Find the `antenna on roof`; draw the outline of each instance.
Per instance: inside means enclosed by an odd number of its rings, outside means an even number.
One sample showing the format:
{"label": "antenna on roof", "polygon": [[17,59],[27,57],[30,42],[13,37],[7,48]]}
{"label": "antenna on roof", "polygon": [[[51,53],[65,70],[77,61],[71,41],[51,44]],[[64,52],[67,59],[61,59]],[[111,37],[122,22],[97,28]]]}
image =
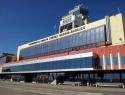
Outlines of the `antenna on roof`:
{"label": "antenna on roof", "polygon": [[80,5],[76,5],[75,7],[82,7],[84,5],[82,4],[78,4]]}
{"label": "antenna on roof", "polygon": [[118,13],[121,13],[119,8],[117,8]]}

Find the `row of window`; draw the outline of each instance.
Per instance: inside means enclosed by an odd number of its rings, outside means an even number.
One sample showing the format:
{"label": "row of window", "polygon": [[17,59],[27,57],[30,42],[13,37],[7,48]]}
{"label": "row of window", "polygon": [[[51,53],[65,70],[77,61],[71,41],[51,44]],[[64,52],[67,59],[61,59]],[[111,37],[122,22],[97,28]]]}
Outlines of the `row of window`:
{"label": "row of window", "polygon": [[97,43],[101,42],[105,42],[105,30],[104,26],[102,26],[97,28],[96,28],[86,31],[75,34],[65,37],[51,41],[37,45],[29,47],[29,48],[22,49],[20,52],[20,57],[27,58],[32,57],[36,56],[35,57],[44,55],[48,55],[57,53],[65,51],[68,51],[75,47],[82,46],[84,46]]}
{"label": "row of window", "polygon": [[[59,81],[60,80],[58,76],[60,76],[63,81],[75,81],[75,82],[77,81],[85,83],[89,82],[87,81],[92,82],[92,81],[95,82],[93,81],[98,82],[103,82],[101,81],[106,82],[110,82],[110,83],[112,82],[117,83],[121,82],[125,83],[125,73],[121,73],[121,76],[120,73],[105,73],[103,74],[102,72],[101,77],[99,73],[95,74],[92,74],[91,72],[90,77],[88,73],[83,73],[85,74],[78,73],[76,74],[70,73],[70,76],[69,73],[68,74],[67,72],[68,76],[65,76],[65,72],[64,74],[56,73],[50,73],[48,74],[33,74],[31,78],[33,80],[31,81],[44,82],[48,81],[51,82],[56,79]],[[17,75],[19,74],[15,75],[17,74],[11,76],[8,78],[12,78],[14,82],[15,81],[24,81],[25,79],[25,74],[23,75],[24,74],[20,75],[21,74]]]}
{"label": "row of window", "polygon": [[60,27],[60,32],[64,32],[62,31],[66,29],[67,30],[73,29],[72,28],[72,23],[68,23],[70,24],[67,24],[63,26]]}
{"label": "row of window", "polygon": [[[102,77],[104,79],[119,79],[120,77],[120,73],[100,73],[93,75],[94,74],[90,74],[90,78],[91,78],[94,79],[92,78],[100,79]],[[85,79],[88,79],[89,77],[89,75],[87,74],[83,74],[81,77]],[[124,80],[125,78],[125,73],[122,73],[121,75]]]}
{"label": "row of window", "polygon": [[[114,65],[118,65],[118,56],[113,56],[113,63]],[[111,63],[111,61],[109,57],[106,57],[105,59],[106,65],[110,65]],[[121,56],[121,63],[124,64],[125,64],[125,56]],[[100,64],[103,65],[103,58],[100,58]]]}
{"label": "row of window", "polygon": [[49,70],[64,69],[69,69],[84,68],[94,68],[95,64],[94,62],[94,58],[92,57],[87,57],[85,58],[80,58],[65,60],[56,61],[46,62],[41,63],[29,64],[19,65],[15,66],[5,67],[3,68],[3,72],[13,72],[26,71],[30,71],[45,70]]}

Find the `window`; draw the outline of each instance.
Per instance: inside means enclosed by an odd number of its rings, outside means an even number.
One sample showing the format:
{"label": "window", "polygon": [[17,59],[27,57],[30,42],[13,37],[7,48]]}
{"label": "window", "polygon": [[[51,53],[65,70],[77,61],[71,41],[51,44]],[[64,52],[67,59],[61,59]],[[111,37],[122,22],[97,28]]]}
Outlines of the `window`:
{"label": "window", "polygon": [[100,41],[100,36],[99,38],[100,34],[99,36],[100,33],[98,32],[100,32],[98,28],[95,28],[95,32],[96,36],[95,35],[96,39],[96,43]]}
{"label": "window", "polygon": [[122,56],[121,59],[122,64],[125,64],[125,56]]}
{"label": "window", "polygon": [[93,65],[92,57],[87,57],[85,58],[81,58],[71,59],[65,60],[53,61],[40,63],[28,64],[24,64],[15,66],[5,67],[3,68],[3,72],[13,72],[26,71],[30,71],[45,70],[49,70],[64,69],[69,69],[84,68],[94,68]]}
{"label": "window", "polygon": [[104,42],[105,40],[105,36],[104,27],[100,27],[100,42]]}
{"label": "window", "polygon": [[[58,39],[57,39],[47,42],[33,46],[23,49],[20,52],[20,57],[28,58],[37,57],[43,55],[48,55],[57,53],[66,51],[70,50],[75,47],[86,45],[95,44],[100,42],[105,41],[105,34],[104,36],[105,32],[105,26],[100,26],[102,27],[99,27],[87,30],[88,31],[84,31],[74,34]],[[64,33],[63,33],[64,35],[66,34]]]}
{"label": "window", "polygon": [[96,37],[94,30],[91,30],[91,42],[92,44],[95,43],[95,35]]}
{"label": "window", "polygon": [[100,58],[100,65],[103,66],[103,58]]}
{"label": "window", "polygon": [[110,65],[110,58],[108,57],[106,57],[106,65]]}
{"label": "window", "polygon": [[118,64],[118,56],[114,56],[113,59],[113,64]]}
{"label": "window", "polygon": [[112,79],[113,75],[112,77],[112,74],[104,74],[104,79]]}

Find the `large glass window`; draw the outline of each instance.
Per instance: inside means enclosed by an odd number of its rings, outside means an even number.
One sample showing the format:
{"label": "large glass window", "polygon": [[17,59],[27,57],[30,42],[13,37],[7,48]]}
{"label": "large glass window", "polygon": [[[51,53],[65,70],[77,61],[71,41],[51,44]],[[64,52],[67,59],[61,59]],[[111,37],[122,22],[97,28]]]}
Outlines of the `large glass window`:
{"label": "large glass window", "polygon": [[78,58],[74,59],[62,60],[56,61],[44,62],[40,63],[28,64],[24,64],[15,66],[5,67],[3,68],[3,72],[14,72],[27,71],[31,71],[46,70],[54,70],[61,69],[59,70],[64,69],[70,69],[85,68],[95,68],[93,67],[93,63],[94,63],[92,59],[94,58],[92,57],[87,57],[83,58]]}
{"label": "large glass window", "polygon": [[95,36],[95,31],[93,30],[91,30],[91,43],[95,43],[95,39],[96,40],[95,38],[96,34]]}
{"label": "large glass window", "polygon": [[96,39],[96,43],[100,42],[100,29],[98,28],[95,29],[96,37],[95,35]]}
{"label": "large glass window", "polygon": [[105,28],[104,27],[100,27],[100,42],[104,42],[105,40]]}
{"label": "large glass window", "polygon": [[101,27],[94,28],[89,30],[80,32],[75,34],[70,35],[56,40],[51,41],[37,45],[26,48],[21,50],[20,53],[20,57],[27,58],[35,57],[43,55],[48,55],[62,52],[71,50],[71,49],[75,47],[88,45],[102,42],[105,42],[105,26],[101,26]]}

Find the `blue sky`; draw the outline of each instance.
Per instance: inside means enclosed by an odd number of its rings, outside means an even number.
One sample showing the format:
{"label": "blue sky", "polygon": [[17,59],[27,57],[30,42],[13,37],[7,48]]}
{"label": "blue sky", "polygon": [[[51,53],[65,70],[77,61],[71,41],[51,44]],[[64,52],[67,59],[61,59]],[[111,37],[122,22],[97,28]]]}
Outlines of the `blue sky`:
{"label": "blue sky", "polygon": [[[75,6],[79,4],[83,4],[83,5],[88,7],[89,11],[89,16],[91,20],[95,20],[103,18],[106,15],[111,15],[118,12],[118,7],[122,13],[125,14],[125,0],[0,0],[0,53],[7,52],[16,54],[17,46],[22,44],[36,40],[53,34],[55,33],[54,28],[55,23],[58,26],[60,20],[63,15],[67,14],[67,12]],[[58,27],[57,28],[58,31]]]}

